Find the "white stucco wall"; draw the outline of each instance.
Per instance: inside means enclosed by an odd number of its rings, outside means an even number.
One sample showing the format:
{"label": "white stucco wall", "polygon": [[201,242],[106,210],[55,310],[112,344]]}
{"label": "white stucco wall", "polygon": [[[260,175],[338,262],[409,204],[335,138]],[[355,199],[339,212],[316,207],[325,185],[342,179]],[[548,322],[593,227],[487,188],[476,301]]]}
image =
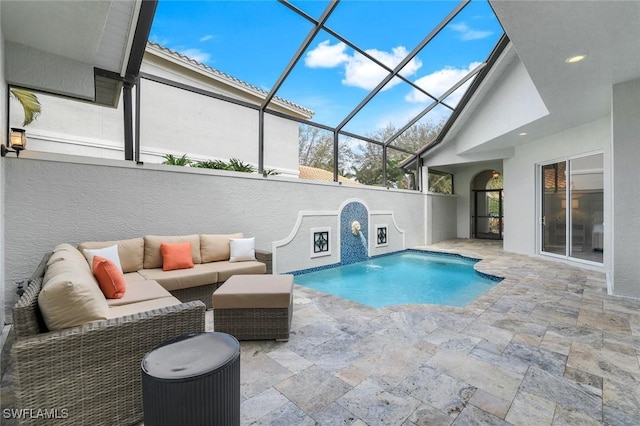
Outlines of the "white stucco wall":
{"label": "white stucco wall", "polygon": [[629,296],[640,298],[640,263],[638,259],[638,243],[640,239],[640,228],[637,215],[640,210],[640,188],[638,184],[638,161],[640,157],[640,80],[613,85],[612,110],[613,177],[613,203],[614,207],[613,220],[613,242],[614,256],[613,261],[614,267],[612,281],[614,293]]}
{"label": "white stucco wall", "polygon": [[[256,236],[256,247],[270,250],[274,241],[285,239],[294,228],[300,211],[337,211],[345,200],[361,199],[371,211],[392,211],[399,228],[407,230],[405,246],[410,247],[424,244],[424,195],[416,192],[306,181],[280,177],[263,178],[253,175],[148,164],[136,166],[127,162],[37,153],[26,150],[19,159],[9,158],[4,160],[6,171],[6,248],[17,261],[7,265],[7,279],[13,279],[29,275],[45,252],[62,242],[76,244],[83,241],[122,239],[149,234],[166,235],[243,232],[247,236]],[[295,254],[295,259],[300,259],[299,267],[293,262],[287,268],[302,269],[308,256],[306,251]]]}
{"label": "white stucco wall", "polygon": [[509,251],[531,255],[536,253],[536,238],[538,234],[538,220],[536,212],[536,165],[542,163],[579,155],[602,152],[604,156],[604,168],[605,188],[604,201],[605,207],[604,216],[605,234],[604,261],[605,267],[609,267],[611,251],[611,191],[607,191],[611,173],[611,126],[611,119],[607,117],[551,136],[522,145],[516,148],[514,157],[504,160],[505,220],[505,229],[504,248]]}
{"label": "white stucco wall", "polygon": [[[472,108],[461,116],[458,121],[459,130],[455,125],[445,138],[444,142],[428,152],[425,158],[429,165],[459,164],[493,160],[497,158],[507,158],[513,155],[513,148],[503,146],[492,142],[497,138],[549,114],[529,75],[519,58],[515,56],[501,71],[499,83],[485,89],[486,93],[480,94],[481,104]],[[490,146],[479,149],[476,148],[488,142]]]}
{"label": "white stucco wall", "polygon": [[[384,210],[373,210],[363,198],[344,199],[341,205],[332,210],[307,210],[298,212],[298,219],[290,234],[285,239],[273,242],[274,264],[274,272],[283,273],[304,269],[314,268],[341,263],[341,237],[340,222],[341,210],[344,205],[351,202],[357,202],[363,204],[367,209],[369,226],[367,232],[366,244],[368,256],[376,256],[406,249],[406,230],[402,228],[396,219],[396,209],[390,205]],[[423,196],[416,193],[406,192],[390,192],[382,190],[380,196],[397,206],[404,206],[412,211],[412,222],[422,214],[422,208],[416,209],[416,205]],[[313,255],[313,232],[321,229],[329,231],[329,237],[330,253],[323,255]],[[376,226],[385,225],[387,229],[387,244],[378,246],[376,239]],[[414,237],[409,241],[417,241]]]}
{"label": "white stucco wall", "polygon": [[[32,151],[52,152],[66,154],[115,159],[123,159],[124,133],[122,102],[122,96],[117,109],[54,96],[41,93],[36,93],[41,105],[41,114],[26,128],[28,139],[28,149]],[[12,102],[10,109],[10,123],[12,127],[22,127],[24,113],[18,102]]]}
{"label": "white stucco wall", "polygon": [[6,42],[3,49],[6,55],[5,73],[7,82],[14,85],[50,91],[54,90],[60,94],[91,100],[94,98],[94,69],[92,65],[70,59],[23,45],[11,42]]}
{"label": "white stucco wall", "polygon": [[454,195],[433,194],[429,193],[426,197],[426,244],[432,244],[449,239],[456,238],[457,234],[457,211],[458,197]]}

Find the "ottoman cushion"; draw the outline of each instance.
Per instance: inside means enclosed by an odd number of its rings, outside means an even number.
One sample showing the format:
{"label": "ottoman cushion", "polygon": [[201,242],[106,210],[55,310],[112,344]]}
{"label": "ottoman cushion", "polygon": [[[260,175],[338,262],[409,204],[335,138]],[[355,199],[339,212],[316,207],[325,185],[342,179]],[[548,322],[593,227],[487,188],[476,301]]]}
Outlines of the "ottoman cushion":
{"label": "ottoman cushion", "polygon": [[293,289],[293,275],[234,275],[227,280],[224,284],[213,293],[212,300],[213,309],[241,309],[246,308],[250,309],[261,308],[288,308],[291,304]]}

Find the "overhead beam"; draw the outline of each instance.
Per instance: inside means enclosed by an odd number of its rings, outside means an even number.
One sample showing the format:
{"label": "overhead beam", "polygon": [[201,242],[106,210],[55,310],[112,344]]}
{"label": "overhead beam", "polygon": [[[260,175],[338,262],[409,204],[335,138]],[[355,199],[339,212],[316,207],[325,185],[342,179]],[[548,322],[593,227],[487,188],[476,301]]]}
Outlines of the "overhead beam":
{"label": "overhead beam", "polygon": [[482,63],[468,73],[448,90],[439,98],[434,102],[433,102],[424,110],[411,120],[384,143],[386,147],[403,133],[416,123],[436,106],[449,96],[464,84],[471,78],[480,72],[486,65],[486,63]]}
{"label": "overhead beam", "polygon": [[[326,7],[321,16],[299,47],[287,66],[261,104],[260,109],[264,110],[271,101],[286,79],[311,43],[333,11],[340,0],[331,0],[330,4]],[[288,1],[280,0],[278,1],[284,5],[288,5]]]}

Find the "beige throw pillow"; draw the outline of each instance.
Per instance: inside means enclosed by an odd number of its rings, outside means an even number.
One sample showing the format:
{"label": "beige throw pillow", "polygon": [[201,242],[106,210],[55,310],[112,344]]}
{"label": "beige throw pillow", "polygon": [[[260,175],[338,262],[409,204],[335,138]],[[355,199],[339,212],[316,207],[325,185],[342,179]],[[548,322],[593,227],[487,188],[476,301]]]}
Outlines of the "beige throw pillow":
{"label": "beige throw pillow", "polygon": [[207,263],[217,261],[225,261],[230,259],[230,239],[235,238],[243,238],[243,233],[235,233],[233,234],[200,234],[200,244],[202,263]]}

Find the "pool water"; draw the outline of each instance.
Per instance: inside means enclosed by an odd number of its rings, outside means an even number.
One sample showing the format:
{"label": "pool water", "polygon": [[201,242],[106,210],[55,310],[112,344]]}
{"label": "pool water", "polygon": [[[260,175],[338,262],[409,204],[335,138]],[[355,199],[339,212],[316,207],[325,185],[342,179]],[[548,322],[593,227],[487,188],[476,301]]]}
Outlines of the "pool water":
{"label": "pool water", "polygon": [[439,254],[424,252],[406,251],[344,266],[339,266],[314,272],[304,273],[294,276],[294,283],[372,307],[381,307],[405,304],[435,304],[462,307],[467,305],[499,282],[500,278],[483,275],[474,270],[473,266],[478,260],[453,255]]}

